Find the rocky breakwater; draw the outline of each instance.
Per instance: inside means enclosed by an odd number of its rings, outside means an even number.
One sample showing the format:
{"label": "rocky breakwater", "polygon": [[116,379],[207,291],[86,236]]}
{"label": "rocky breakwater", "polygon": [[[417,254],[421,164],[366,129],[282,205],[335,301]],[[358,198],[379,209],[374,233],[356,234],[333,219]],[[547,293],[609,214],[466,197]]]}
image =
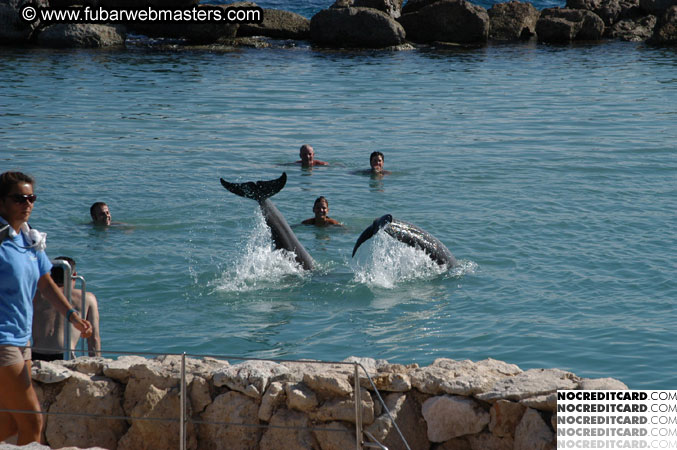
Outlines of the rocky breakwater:
{"label": "rocky breakwater", "polygon": [[396,0],[337,0],[330,8],[319,12],[311,20],[311,41],[317,45],[340,47],[400,47],[406,43],[443,45],[448,44],[483,45],[490,41],[514,41],[534,38],[543,43],[568,43],[574,41],[598,41],[606,38],[633,41],[644,41],[658,45],[675,45],[677,41],[677,0],[568,0],[564,8],[549,8],[539,11],[531,3],[514,1],[495,4],[489,10],[465,0],[409,0],[403,6]]}
{"label": "rocky breakwater", "polygon": [[[261,23],[198,22],[180,22],[140,21],[111,24],[93,23],[41,23],[39,19],[32,23],[28,23],[22,20],[22,7],[29,3],[38,8],[57,8],[61,9],[89,7],[95,9],[102,8],[109,11],[135,9],[141,5],[135,0],[0,0],[0,45],[26,44],[57,48],[65,47],[82,48],[124,47],[129,33],[144,35],[152,38],[175,39],[183,40],[188,45],[199,45],[219,43],[231,44],[236,37],[262,35],[277,39],[307,39],[309,35],[309,20],[295,13],[270,9],[263,9],[263,19]],[[151,0],[143,3],[143,7],[151,7],[157,10],[173,11],[200,8],[222,9],[224,17],[228,8],[243,7],[257,8],[256,4],[249,2],[232,3],[227,5],[198,5],[198,0]]]}
{"label": "rocky breakwater", "polygon": [[[429,366],[391,364],[382,360],[348,358],[363,365],[372,381],[359,369],[360,408],[355,408],[354,365],[299,362],[248,361],[232,365],[223,360],[186,358],[187,449],[307,449],[338,450],[356,447],[356,409],[360,411],[363,430],[391,449],[405,448],[393,423],[393,419],[413,450],[492,449],[538,450],[555,448],[556,410],[556,389],[628,389],[623,383],[613,379],[583,379],[572,373],[556,369],[533,369],[524,371],[515,365],[490,359],[477,362],[439,359]],[[137,449],[178,448],[180,399],[180,356],[168,356],[150,360],[135,356],[125,356],[118,359],[83,358],[57,363],[36,362],[33,368],[33,378],[43,411],[47,412],[44,440],[52,449],[73,446],[82,448]]]}
{"label": "rocky breakwater", "polygon": [[[465,0],[408,0],[405,5],[402,0],[340,0],[308,19],[292,12],[263,8],[263,21],[259,23],[134,23],[113,25],[99,24],[42,24],[38,21],[31,24],[22,21],[20,9],[25,0],[0,0],[0,45],[32,44],[48,47],[101,47],[124,46],[128,32],[158,38],[181,39],[188,45],[218,44],[231,46],[244,45],[267,46],[265,39],[306,40],[319,47],[408,49],[420,45],[483,45],[490,41],[513,41],[533,38],[545,43],[566,43],[574,41],[598,41],[602,39],[615,39],[646,42],[656,45],[677,45],[677,0],[566,0],[566,7],[537,10],[531,3],[514,1],[495,4],[489,10]],[[128,8],[138,4],[133,0],[32,0],[36,7],[63,7],[93,4],[109,9]],[[198,0],[151,0],[150,6],[169,8],[193,8],[198,6]],[[252,1],[221,5],[199,5],[212,8],[257,7]]]}

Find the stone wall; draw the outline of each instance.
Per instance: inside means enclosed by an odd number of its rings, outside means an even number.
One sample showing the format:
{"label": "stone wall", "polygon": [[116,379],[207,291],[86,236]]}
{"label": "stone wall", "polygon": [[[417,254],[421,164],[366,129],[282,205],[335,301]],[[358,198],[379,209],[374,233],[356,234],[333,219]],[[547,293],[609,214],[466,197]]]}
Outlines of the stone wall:
{"label": "stone wall", "polygon": [[[584,379],[560,369],[533,369],[524,371],[515,365],[490,359],[477,362],[439,359],[429,366],[391,364],[382,360],[348,358],[347,362],[359,362],[365,367],[377,389],[360,370],[361,412],[364,430],[392,450],[405,448],[391,419],[395,421],[412,450],[503,449],[534,450],[555,448],[556,389],[628,389],[622,382],[612,379]],[[343,450],[356,448],[355,431],[354,365],[341,364],[247,361],[234,365],[222,360],[187,358],[187,415],[191,419],[187,426],[187,449],[198,449],[300,449]],[[124,450],[179,448],[180,373],[181,357],[169,356],[147,359],[136,356],[123,356],[118,359],[84,358],[58,363],[34,362],[33,378],[43,410],[47,412],[44,440],[52,448],[68,447],[117,449]]]}

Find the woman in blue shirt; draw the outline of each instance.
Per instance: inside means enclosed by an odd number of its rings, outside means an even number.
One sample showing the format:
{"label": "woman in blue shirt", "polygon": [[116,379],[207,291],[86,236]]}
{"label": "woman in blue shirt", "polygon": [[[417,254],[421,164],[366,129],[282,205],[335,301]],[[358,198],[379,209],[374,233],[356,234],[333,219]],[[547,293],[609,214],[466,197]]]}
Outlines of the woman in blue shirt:
{"label": "woman in blue shirt", "polygon": [[32,411],[36,414],[0,412],[0,442],[18,432],[18,446],[40,440],[43,421],[37,396],[31,382],[31,360],[29,344],[33,312],[32,301],[37,289],[81,332],[84,338],[92,334],[91,324],[85,320],[74,310],[50,276],[51,264],[44,251],[44,236],[27,225],[36,197],[33,190],[34,181],[31,177],[20,172],[6,172],[0,175],[0,409]]}

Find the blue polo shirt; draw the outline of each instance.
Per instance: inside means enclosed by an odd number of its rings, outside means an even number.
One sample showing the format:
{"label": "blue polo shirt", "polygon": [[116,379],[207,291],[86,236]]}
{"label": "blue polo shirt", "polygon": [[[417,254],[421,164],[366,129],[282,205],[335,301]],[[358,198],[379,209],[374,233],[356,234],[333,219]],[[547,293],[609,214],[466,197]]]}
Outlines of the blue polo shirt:
{"label": "blue polo shirt", "polygon": [[[22,232],[17,235],[10,236],[0,243],[0,345],[25,346],[31,338],[33,311],[33,298],[36,292],[39,278],[45,274],[50,272],[52,265],[44,251],[38,251],[33,248],[24,248],[30,246]],[[4,226],[0,221],[0,227]]]}

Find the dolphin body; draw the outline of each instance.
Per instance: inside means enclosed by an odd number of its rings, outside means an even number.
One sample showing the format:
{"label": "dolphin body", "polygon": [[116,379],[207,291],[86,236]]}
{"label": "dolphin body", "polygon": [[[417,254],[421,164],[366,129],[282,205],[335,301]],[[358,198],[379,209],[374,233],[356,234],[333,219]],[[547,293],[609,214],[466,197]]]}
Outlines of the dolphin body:
{"label": "dolphin body", "polygon": [[230,183],[221,178],[220,181],[224,188],[233,193],[239,196],[255,200],[258,202],[264,216],[266,223],[271,230],[273,241],[276,249],[284,249],[293,253],[297,262],[302,265],[304,270],[312,270],[314,266],[314,261],[310,255],[299,241],[293,232],[282,214],[269,198],[276,194],[285,186],[287,178],[286,173],[283,173],[281,177],[275,180],[240,183]]}
{"label": "dolphin body", "polygon": [[456,260],[453,255],[445,245],[432,235],[420,228],[410,223],[394,219],[389,213],[373,221],[371,226],[364,230],[357,240],[352,253],[353,258],[360,245],[382,229],[389,235],[402,242],[412,247],[421,249],[434,261],[440,265],[446,265],[450,268],[457,264]]}

